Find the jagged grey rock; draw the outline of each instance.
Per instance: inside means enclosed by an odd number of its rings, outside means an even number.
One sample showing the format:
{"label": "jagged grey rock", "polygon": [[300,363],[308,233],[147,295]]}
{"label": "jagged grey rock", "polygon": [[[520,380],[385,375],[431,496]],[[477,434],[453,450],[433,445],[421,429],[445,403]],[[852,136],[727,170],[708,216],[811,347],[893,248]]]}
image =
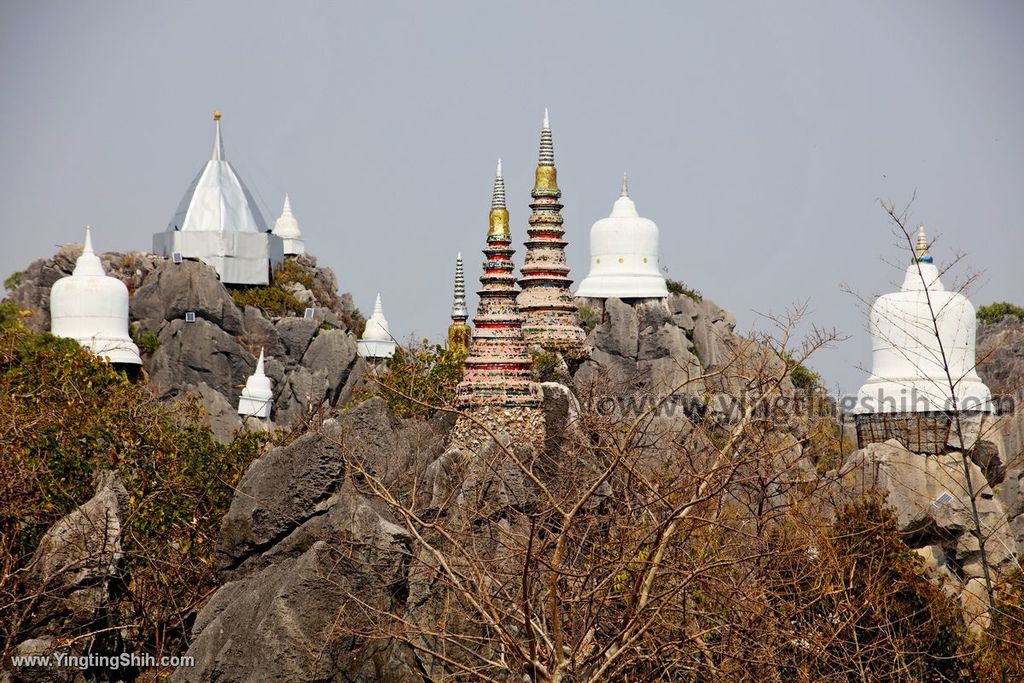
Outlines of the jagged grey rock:
{"label": "jagged grey rock", "polygon": [[197,319],[207,320],[233,336],[242,333],[242,315],[213,268],[199,261],[187,260],[178,265],[166,260],[162,260],[153,273],[146,278],[144,283],[134,294],[131,300],[132,319],[140,320],[147,329],[157,330],[163,322],[184,318],[187,312],[194,312]]}
{"label": "jagged grey rock", "polygon": [[[84,639],[71,646],[63,639],[69,634],[102,628],[111,601],[114,583],[121,580],[123,553],[121,537],[128,508],[128,495],[117,473],[103,469],[94,475],[95,495],[53,525],[41,539],[27,568],[27,585],[33,594],[42,596],[34,607],[31,621],[23,626],[23,633],[31,636],[15,646],[13,653],[24,655],[81,654],[86,648],[100,655],[118,655],[106,650],[101,640]],[[0,663],[0,681],[48,682],[76,681],[81,672],[74,669],[36,667],[13,669],[9,660]]]}
{"label": "jagged grey rock", "polygon": [[235,431],[242,427],[242,422],[237,412],[237,405],[230,404],[223,394],[211,388],[205,382],[201,382],[195,389],[201,399],[203,407],[208,416],[208,421],[215,438],[224,443],[230,442],[233,438]]}
{"label": "jagged grey rock", "polygon": [[192,323],[187,323],[182,319],[176,319],[164,325],[159,335],[160,346],[147,362],[152,382],[166,395],[178,394],[183,386],[204,383],[224,396],[230,404],[237,405],[238,398],[247,378],[255,370],[255,359],[252,354],[241,346],[236,338],[205,319],[198,319]]}
{"label": "jagged grey rock", "polygon": [[316,333],[319,325],[315,320],[307,320],[303,318],[289,317],[278,320],[275,325],[277,332],[285,347],[288,356],[296,362],[300,360],[308,348],[313,337]]}
{"label": "jagged grey rock", "polygon": [[276,448],[253,462],[239,483],[229,511],[223,520],[217,551],[226,580],[197,617],[188,654],[196,658],[196,667],[175,672],[174,681],[322,680],[327,681],[415,681],[415,657],[402,647],[360,648],[344,629],[357,624],[358,613],[347,608],[353,595],[378,608],[400,608],[406,592],[410,540],[407,532],[365,493],[365,477],[374,476],[400,490],[410,488],[403,477],[410,477],[440,455],[444,434],[429,423],[396,420],[383,400],[375,397],[325,423],[317,432],[306,434],[287,446]]}
{"label": "jagged grey rock", "polygon": [[[873,443],[851,454],[837,472],[841,499],[854,500],[872,490],[877,490],[896,511],[898,524],[907,542],[914,548],[937,544],[948,559],[958,567],[964,580],[981,576],[980,546],[971,512],[967,480],[959,452],[928,456],[907,451],[896,439],[881,443]],[[1014,566],[1015,543],[1008,528],[1006,511],[993,492],[980,469],[973,462],[969,462],[970,481],[973,488],[990,566],[998,573],[1006,572]]]}
{"label": "jagged grey rock", "polygon": [[338,329],[320,331],[302,356],[301,364],[311,370],[326,370],[327,389],[328,395],[332,403],[337,399],[340,390],[347,379],[357,353],[356,341],[351,333]]}
{"label": "jagged grey rock", "polygon": [[287,356],[287,349],[281,339],[275,326],[270,322],[259,308],[250,305],[245,307],[242,322],[245,340],[249,348],[254,350],[263,348],[266,356],[274,358],[281,358]]}

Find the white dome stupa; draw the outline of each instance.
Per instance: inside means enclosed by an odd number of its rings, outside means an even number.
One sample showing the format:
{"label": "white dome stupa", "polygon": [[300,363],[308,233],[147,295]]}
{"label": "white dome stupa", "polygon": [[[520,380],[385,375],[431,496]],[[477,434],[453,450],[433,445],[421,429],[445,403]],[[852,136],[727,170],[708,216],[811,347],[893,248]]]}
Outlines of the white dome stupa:
{"label": "white dome stupa", "polygon": [[357,349],[359,357],[375,359],[392,358],[396,347],[396,343],[389,331],[388,323],[383,313],[381,297],[378,292],[373,313],[367,321],[361,338],[357,343]]}
{"label": "white dome stupa", "polygon": [[262,348],[254,372],[247,380],[239,400],[238,413],[245,417],[269,418],[271,413],[273,398],[272,380],[266,376],[264,368],[265,361]]}
{"label": "white dome stupa", "polygon": [[129,331],[129,295],[127,287],[121,280],[106,275],[99,257],[94,253],[91,241],[91,230],[87,226],[82,254],[78,258],[72,274],[55,282],[50,291],[51,331],[55,336],[74,339],[81,345],[114,364],[141,365],[138,348],[132,340]]}
{"label": "white dome stupa", "polygon": [[282,213],[276,221],[272,232],[283,240],[283,254],[288,255],[296,255],[305,253],[304,242],[298,222],[292,211],[289,197],[286,193]]}
{"label": "white dome stupa", "polygon": [[629,195],[627,181],[624,174],[621,194],[614,205],[610,216],[594,223],[590,232],[590,272],[580,285],[576,293],[576,297],[633,299],[640,298],[666,298],[668,294],[665,279],[659,269],[659,233],[657,225],[653,221],[639,216],[634,202]]}
{"label": "white dome stupa", "polygon": [[[992,408],[990,391],[976,372],[975,344],[976,332],[976,311],[965,295],[945,290],[928,248],[923,224],[919,229],[914,258],[907,270],[900,291],[879,296],[870,310],[869,329],[872,339],[873,358],[871,375],[859,391],[857,408],[852,412],[863,414],[950,411],[973,411],[990,412]],[[949,377],[955,386],[951,392]]]}

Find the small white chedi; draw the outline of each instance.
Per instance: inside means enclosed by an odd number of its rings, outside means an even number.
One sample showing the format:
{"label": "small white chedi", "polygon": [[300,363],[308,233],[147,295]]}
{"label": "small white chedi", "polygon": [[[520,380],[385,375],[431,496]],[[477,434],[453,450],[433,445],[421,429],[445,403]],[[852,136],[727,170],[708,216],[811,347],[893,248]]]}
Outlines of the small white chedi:
{"label": "small white chedi", "polygon": [[99,258],[93,251],[90,228],[86,227],[84,246],[71,275],[60,279],[52,285],[50,297],[51,331],[55,336],[75,339],[81,345],[114,364],[141,365],[138,347],[133,342],[129,333],[129,295],[126,285],[119,279],[107,276]]}
{"label": "small white chedi", "polygon": [[[991,411],[991,393],[975,371],[976,312],[969,300],[960,293],[946,290],[931,256],[923,224],[919,229],[914,257],[906,272],[900,291],[880,296],[871,307],[869,322],[873,354],[872,373],[859,392],[856,413],[911,413],[945,411]],[[943,363],[944,356],[954,385],[953,391]]]}
{"label": "small white chedi", "polygon": [[264,354],[262,348],[257,361],[255,372],[248,379],[239,399],[238,414],[246,417],[269,418],[271,413],[273,398],[272,380],[266,376],[264,369]]}
{"label": "small white chedi", "polygon": [[659,233],[657,225],[653,221],[639,216],[634,201],[630,198],[625,174],[620,197],[614,204],[610,216],[594,223],[590,232],[590,272],[580,285],[576,293],[577,297],[600,298],[616,297],[624,299],[647,298],[666,298],[668,294],[665,280],[659,269]]}
{"label": "small white chedi", "polygon": [[361,338],[357,343],[357,352],[360,357],[374,359],[383,359],[392,357],[397,346],[389,331],[388,323],[383,313],[381,297],[378,292],[373,313],[367,321]]}
{"label": "small white chedi", "polygon": [[304,242],[298,222],[292,211],[289,197],[286,193],[282,213],[276,221],[272,232],[283,240],[283,255],[296,255],[305,253]]}
{"label": "small white chedi", "polygon": [[214,144],[210,160],[206,162],[185,193],[166,229],[153,236],[153,253],[167,257],[179,254],[184,258],[196,258],[215,268],[222,282],[228,284],[269,285],[272,269],[284,260],[282,239],[270,231],[252,195],[224,155],[220,123],[221,115],[216,111]]}

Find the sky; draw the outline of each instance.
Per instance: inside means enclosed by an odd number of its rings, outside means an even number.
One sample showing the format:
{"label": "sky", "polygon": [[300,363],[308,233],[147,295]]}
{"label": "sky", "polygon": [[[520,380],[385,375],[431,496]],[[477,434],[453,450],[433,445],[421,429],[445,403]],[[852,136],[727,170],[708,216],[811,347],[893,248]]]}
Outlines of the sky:
{"label": "sky", "polygon": [[945,284],[977,274],[969,295],[976,305],[1007,299],[1024,305],[1024,40],[1024,4],[1009,2],[718,2],[319,3],[305,2],[3,2],[0,7],[0,270],[4,277],[80,238],[89,223],[98,251],[148,250],[211,150],[214,109],[222,110],[225,151],[272,224],[288,191],[308,247],[368,314],[379,290],[394,336],[442,339],[449,319],[455,253],[464,253],[470,290],[479,276],[495,160],[502,156],[514,237],[524,239],[543,109],[550,108],[572,274],[577,283],[586,275],[590,224],[609,213],[625,170],[639,211],[661,227],[661,262],[671,275],[735,314],[740,331],[768,329],[764,315],[806,305],[802,331],[834,328],[845,339],[808,362],[837,393],[856,391],[870,362],[870,343],[859,299],[892,290],[908,257],[878,203],[911,204],[911,221],[927,224],[937,264],[956,262]]}

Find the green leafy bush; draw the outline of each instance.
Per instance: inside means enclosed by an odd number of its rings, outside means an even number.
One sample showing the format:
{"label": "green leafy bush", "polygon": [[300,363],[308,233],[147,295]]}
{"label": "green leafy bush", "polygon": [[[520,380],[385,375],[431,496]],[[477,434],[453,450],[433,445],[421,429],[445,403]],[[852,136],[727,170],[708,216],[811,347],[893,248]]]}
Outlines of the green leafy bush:
{"label": "green leafy bush", "polygon": [[275,283],[268,286],[259,286],[230,288],[231,297],[237,305],[242,308],[249,305],[259,308],[269,316],[280,317],[292,314],[302,314],[306,306],[283,288],[280,283]]}
{"label": "green leafy bush", "polygon": [[1008,302],[996,302],[985,306],[981,306],[977,311],[977,319],[984,324],[994,324],[999,322],[1006,316],[1014,316],[1020,321],[1024,322],[1024,308]]}
{"label": "green leafy bush", "polygon": [[[0,655],[23,638],[31,603],[22,598],[33,586],[23,580],[25,568],[45,530],[93,495],[93,474],[107,468],[118,471],[130,497],[122,538],[128,582],[111,618],[124,627],[131,649],[158,654],[183,651],[191,619],[216,585],[214,551],[220,520],[229,506],[234,486],[247,466],[266,447],[267,435],[244,433],[228,444],[218,443],[205,423],[202,405],[194,398],[172,405],[161,403],[148,385],[131,383],[124,375],[71,340],[29,332],[17,322],[0,331],[0,482],[0,598],[0,603],[12,608],[0,610]],[[82,635],[62,632],[61,637]]]}
{"label": "green leafy bush", "polygon": [[578,307],[577,314],[579,322],[582,328],[588,333],[598,326],[601,321],[601,315],[599,311],[586,303]]}
{"label": "green leafy bush", "polygon": [[12,290],[18,286],[21,282],[23,278],[24,273],[20,271],[13,273],[4,280],[4,286],[8,291]]}
{"label": "green leafy bush", "polygon": [[154,331],[146,330],[140,332],[134,339],[135,343],[143,353],[151,355],[160,347],[161,343],[158,335]]}
{"label": "green leafy bush", "polygon": [[683,283],[667,278],[666,281],[667,290],[672,294],[684,295],[699,303],[703,300],[702,293],[698,290],[692,289],[688,287]]}
{"label": "green leafy bush", "polygon": [[417,348],[407,349],[399,346],[384,368],[374,375],[368,377],[366,384],[356,390],[350,405],[358,404],[375,395],[383,397],[395,414],[402,417],[431,417],[441,406],[450,406],[455,396],[455,388],[461,380],[467,351],[463,349],[450,349],[424,340]]}

